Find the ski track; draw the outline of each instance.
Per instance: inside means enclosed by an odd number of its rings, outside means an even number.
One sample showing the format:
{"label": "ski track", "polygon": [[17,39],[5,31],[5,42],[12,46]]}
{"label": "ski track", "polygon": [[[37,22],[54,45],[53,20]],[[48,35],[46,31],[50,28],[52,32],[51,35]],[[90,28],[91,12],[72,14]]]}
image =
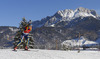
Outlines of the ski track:
{"label": "ski track", "polygon": [[76,51],[67,51],[53,50],[44,50],[34,49],[30,49],[30,51],[17,50],[17,52],[13,51],[11,50],[13,49],[0,49],[0,59],[99,59],[100,57],[100,51],[80,51],[80,53],[79,53]]}

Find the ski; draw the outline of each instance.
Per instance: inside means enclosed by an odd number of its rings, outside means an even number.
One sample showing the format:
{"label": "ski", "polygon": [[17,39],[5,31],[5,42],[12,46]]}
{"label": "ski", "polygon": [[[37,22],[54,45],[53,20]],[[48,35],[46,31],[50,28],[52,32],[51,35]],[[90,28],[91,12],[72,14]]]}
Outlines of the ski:
{"label": "ski", "polygon": [[13,50],[11,51],[17,52],[17,50]]}
{"label": "ski", "polygon": [[22,50],[25,51],[31,51],[29,50]]}

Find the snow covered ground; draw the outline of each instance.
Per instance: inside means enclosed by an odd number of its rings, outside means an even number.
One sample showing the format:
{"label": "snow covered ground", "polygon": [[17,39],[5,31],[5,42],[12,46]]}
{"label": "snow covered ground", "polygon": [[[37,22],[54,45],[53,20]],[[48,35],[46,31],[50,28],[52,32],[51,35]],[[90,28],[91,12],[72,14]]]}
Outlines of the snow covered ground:
{"label": "snow covered ground", "polygon": [[100,59],[100,51],[82,51],[79,53],[76,52],[78,51],[66,51],[52,50],[44,50],[34,49],[30,49],[30,51],[27,51],[19,50],[16,52],[12,51],[12,49],[0,49],[0,59]]}

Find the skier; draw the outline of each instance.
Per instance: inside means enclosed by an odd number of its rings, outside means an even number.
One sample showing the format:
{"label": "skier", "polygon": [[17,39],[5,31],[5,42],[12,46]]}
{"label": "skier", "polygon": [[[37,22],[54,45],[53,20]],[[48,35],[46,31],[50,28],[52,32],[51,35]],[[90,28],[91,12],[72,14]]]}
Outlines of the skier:
{"label": "skier", "polygon": [[16,50],[19,45],[24,41],[22,40],[27,40],[26,47],[25,45],[25,50],[28,50],[28,47],[27,47],[29,43],[29,37],[28,37],[31,30],[32,30],[32,27],[31,22],[33,21],[30,20],[24,30],[21,36],[21,40],[20,41],[17,45],[17,46],[14,47],[14,50]]}

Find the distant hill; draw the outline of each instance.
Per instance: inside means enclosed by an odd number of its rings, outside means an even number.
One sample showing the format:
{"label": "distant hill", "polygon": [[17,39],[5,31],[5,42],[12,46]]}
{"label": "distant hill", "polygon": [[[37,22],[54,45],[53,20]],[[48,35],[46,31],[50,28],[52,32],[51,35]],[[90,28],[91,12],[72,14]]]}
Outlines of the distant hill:
{"label": "distant hill", "polygon": [[0,26],[0,47],[3,48],[11,47],[12,46],[12,42],[14,37],[17,30],[17,27],[5,26]]}

